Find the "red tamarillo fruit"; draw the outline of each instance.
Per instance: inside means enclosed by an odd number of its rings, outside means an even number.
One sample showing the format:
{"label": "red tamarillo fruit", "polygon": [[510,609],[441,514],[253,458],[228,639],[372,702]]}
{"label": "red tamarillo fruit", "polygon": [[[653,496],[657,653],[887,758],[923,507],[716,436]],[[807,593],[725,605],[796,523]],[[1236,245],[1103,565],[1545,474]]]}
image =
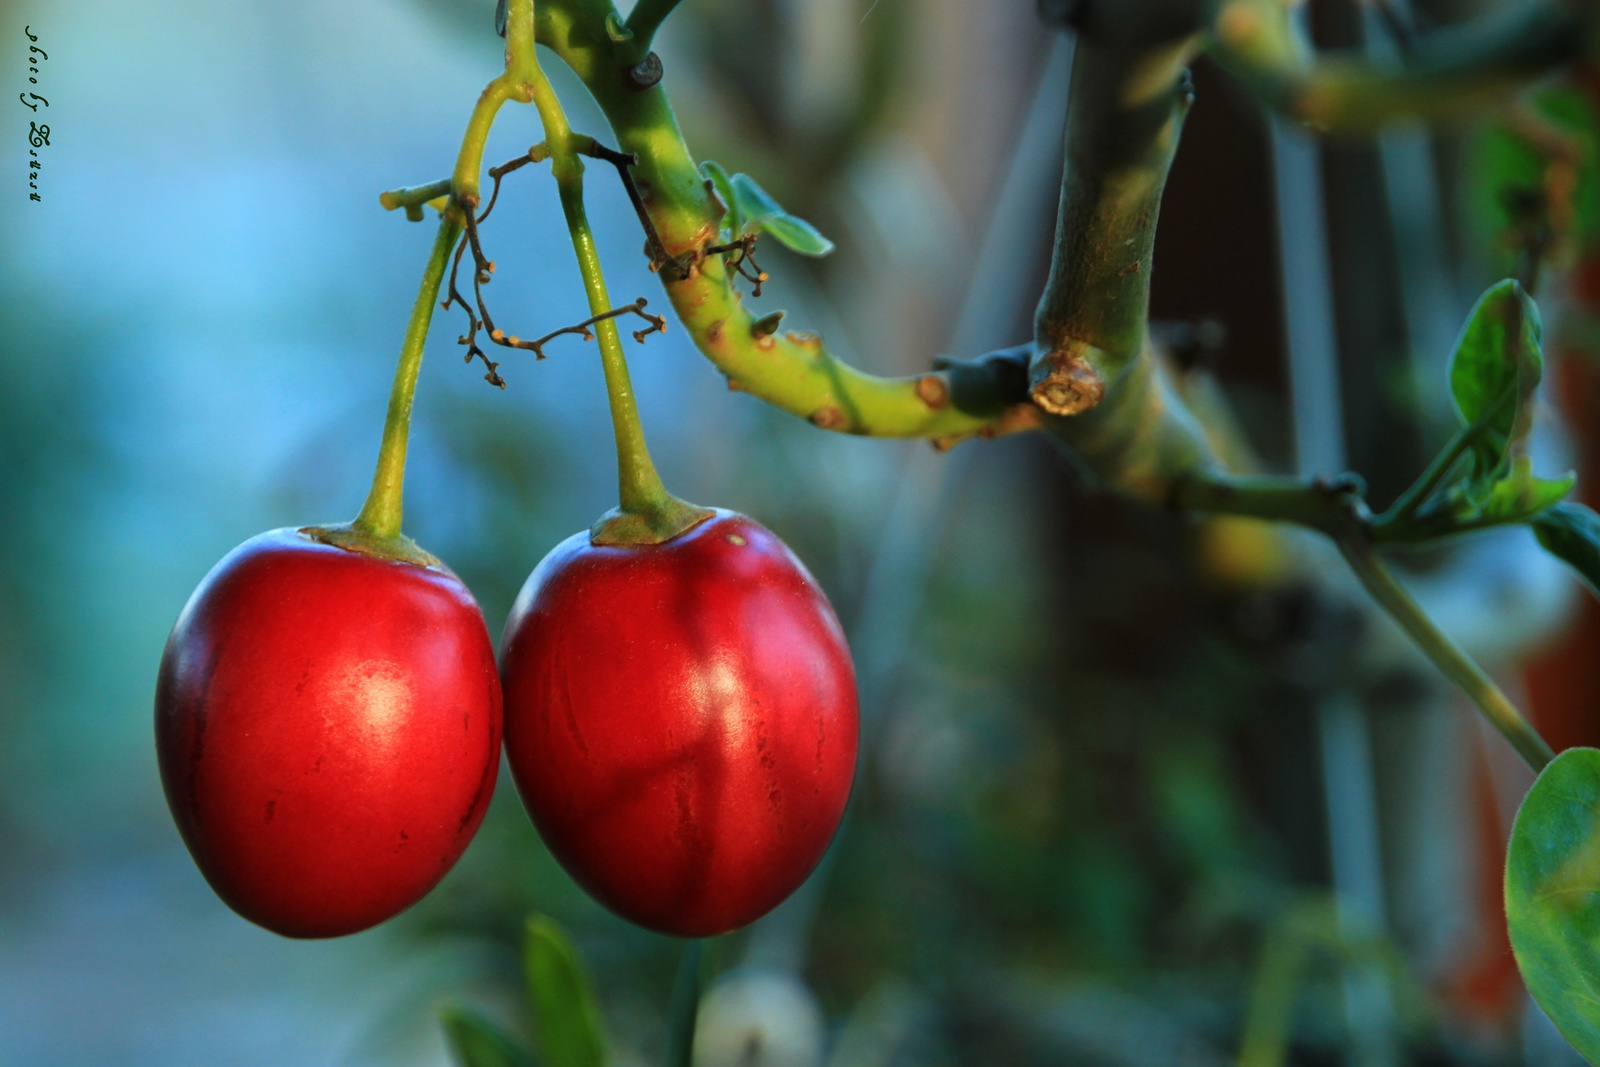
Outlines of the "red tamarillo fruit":
{"label": "red tamarillo fruit", "polygon": [[594,897],[625,918],[657,931],[688,937],[710,936],[747,924],[776,906],[799,886],[822,857],[845,811],[857,760],[858,724],[854,670],[838,621],[820,588],[782,540],[748,517],[722,510],[660,544],[596,545],[584,531],[552,550],[528,579],[506,624],[501,658],[509,764],[527,809],[553,855]]}
{"label": "red tamarillo fruit", "polygon": [[199,868],[221,898],[247,919],[289,937],[330,937],[356,932],[388,919],[423,897],[450,868],[473,837],[493,792],[500,750],[501,704],[492,647],[479,609],[462,582],[442,564],[408,561],[324,543],[302,531],[282,528],[254,537],[226,555],[194,592],[171,633],[161,662],[155,708],[157,750],[163,785],[175,821]]}

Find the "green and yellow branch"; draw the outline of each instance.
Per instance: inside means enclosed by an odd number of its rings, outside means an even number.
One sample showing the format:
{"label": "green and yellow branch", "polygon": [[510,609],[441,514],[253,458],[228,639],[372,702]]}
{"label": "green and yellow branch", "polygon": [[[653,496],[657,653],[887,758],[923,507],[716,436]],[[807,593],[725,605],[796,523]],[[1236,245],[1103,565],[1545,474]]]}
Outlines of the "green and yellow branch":
{"label": "green and yellow branch", "polygon": [[449,256],[460,231],[459,225],[450,217],[442,216],[406,330],[388,404],[385,427],[372,488],[365,504],[353,525],[378,537],[393,538],[400,534],[402,515],[402,491],[412,410],[427,334]]}
{"label": "green and yellow branch", "polygon": [[[1112,489],[1185,508],[1299,524],[1333,537],[1370,594],[1536,767],[1548,759],[1548,749],[1482,671],[1434,627],[1376,557],[1375,539],[1405,540],[1406,522],[1373,525],[1356,480],[1309,484],[1292,479],[1238,478],[1226,474],[1204,428],[1181,400],[1147,337],[1151,254],[1161,197],[1191,98],[1184,66],[1204,43],[1209,4],[1197,0],[1141,0],[1100,10],[1107,27],[1079,27],[1056,246],[1031,345],[973,363],[946,363],[930,375],[888,380],[864,374],[833,357],[815,336],[760,330],[729,282],[719,257],[704,254],[717,240],[720,210],[685,145],[662,87],[641,88],[629,78],[610,0],[550,0],[539,6],[537,36],[573,68],[597,100],[624,151],[638,158],[632,175],[666,255],[690,267],[661,273],[676,312],[699,348],[738,388],[829,429],[882,436],[922,436],[948,441],[1014,424],[1045,426],[1089,472]],[[1228,57],[1251,73],[1301,70],[1289,37],[1235,44]],[[604,290],[586,266],[593,308],[605,307]],[[581,198],[562,187],[570,222],[581,217]],[[586,224],[573,223],[575,246],[588,242]],[[1282,7],[1280,0],[1237,0],[1255,8]]]}
{"label": "green and yellow branch", "polygon": [[678,317],[697,346],[728,379],[729,387],[752,395],[829,430],[886,437],[959,438],[1017,426],[1004,417],[1025,398],[1008,395],[984,364],[972,364],[956,383],[949,368],[906,377],[882,377],[864,373],[834,356],[816,335],[798,332],[763,332],[731,284],[720,258],[703,254],[716,243],[721,216],[685,143],[661,85],[641,89],[627,74],[628,41],[615,41],[607,25],[616,26],[616,12],[608,0],[556,0],[538,5],[538,37],[579,75],[606,115],[622,152],[638,156],[632,173],[667,256],[682,257],[694,267],[662,279]]}
{"label": "green and yellow branch", "polygon": [[643,61],[650,52],[654,37],[660,25],[678,4],[681,0],[638,0],[623,26],[624,34],[620,36],[618,52],[620,65],[630,68]]}
{"label": "green and yellow branch", "polygon": [[410,221],[421,221],[423,217],[422,207],[430,204],[442,210],[451,192],[451,179],[442,179],[423,185],[382,192],[379,196],[380,205],[386,210],[404,209]]}
{"label": "green and yellow branch", "polygon": [[[346,525],[306,528],[306,534],[342,547],[429,566],[439,562],[402,535],[403,489],[412,409],[427,333],[451,253],[477,203],[479,172],[488,132],[501,105],[508,99],[531,100],[530,73],[536,71],[533,0],[510,0],[505,71],[490,83],[473,109],[452,179],[384,193],[379,202],[387,209],[404,208],[409,218],[419,218],[423,204],[436,203],[441,209],[440,224],[407,327],[392,388],[372,488],[357,518]],[[448,193],[450,202],[438,203]]]}

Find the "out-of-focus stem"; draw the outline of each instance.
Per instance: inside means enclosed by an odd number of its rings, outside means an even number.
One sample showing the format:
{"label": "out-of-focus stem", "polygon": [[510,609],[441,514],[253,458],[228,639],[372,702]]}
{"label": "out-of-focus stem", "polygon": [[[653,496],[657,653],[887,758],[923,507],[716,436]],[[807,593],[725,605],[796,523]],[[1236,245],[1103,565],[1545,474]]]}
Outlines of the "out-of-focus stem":
{"label": "out-of-focus stem", "polygon": [[1442,118],[1467,115],[1503,100],[1536,79],[1580,58],[1592,44],[1592,5],[1550,0],[1544,3],[1510,4],[1461,27],[1437,31],[1420,38],[1401,66],[1379,67],[1363,54],[1337,54],[1315,57],[1298,35],[1287,5],[1280,0],[1230,0],[1220,6],[1208,44],[1213,56],[1269,107],[1324,131],[1369,131],[1400,118]]}
{"label": "out-of-focus stem", "polygon": [[1338,541],[1339,548],[1362,584],[1379,604],[1407,633],[1420,650],[1476,704],[1488,719],[1537,774],[1555,757],[1549,746],[1480,667],[1451,641],[1416,604],[1380,559],[1370,542],[1354,538],[1345,538]]}

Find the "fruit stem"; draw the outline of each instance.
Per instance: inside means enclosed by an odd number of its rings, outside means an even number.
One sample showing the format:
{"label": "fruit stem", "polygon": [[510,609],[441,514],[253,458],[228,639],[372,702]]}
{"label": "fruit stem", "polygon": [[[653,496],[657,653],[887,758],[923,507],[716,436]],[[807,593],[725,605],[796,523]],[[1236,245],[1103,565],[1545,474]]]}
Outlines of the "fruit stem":
{"label": "fruit stem", "polygon": [[[603,516],[590,533],[594,544],[657,544],[671,539],[709,518],[714,512],[684,502],[666,490],[649,455],[615,318],[606,318],[594,324],[609,400],[617,453],[619,477],[619,507]],[[576,149],[589,142],[585,136],[574,135],[553,89],[535,61],[530,81],[533,101],[540,114],[560,199],[593,316],[611,311],[610,299],[583,201],[583,166]]]}
{"label": "fruit stem", "polygon": [[479,199],[480,174],[487,137],[500,107],[508,100],[530,101],[532,93],[531,78],[540,75],[535,52],[533,0],[509,0],[504,71],[487,85],[472,110],[450,182],[451,204],[441,212],[440,226],[407,329],[391,393],[376,472],[368,498],[350,529],[383,541],[399,537],[402,520],[402,493],[410,422],[417,379],[432,313],[452,249]]}
{"label": "fruit stem", "polygon": [[352,525],[355,529],[381,539],[394,539],[401,531],[403,485],[410,423],[417,381],[431,318],[446,266],[462,228],[452,215],[441,215],[440,224],[405,334],[391,391],[377,465],[371,489],[363,507]]}

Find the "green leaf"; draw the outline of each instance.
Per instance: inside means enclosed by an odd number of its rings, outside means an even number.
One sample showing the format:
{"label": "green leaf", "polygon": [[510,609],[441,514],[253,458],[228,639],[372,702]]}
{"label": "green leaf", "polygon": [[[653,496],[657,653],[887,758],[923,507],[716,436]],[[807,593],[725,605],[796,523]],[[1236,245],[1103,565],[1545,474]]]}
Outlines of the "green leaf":
{"label": "green leaf", "polygon": [[1559,503],[1535,518],[1531,524],[1541,546],[1576,570],[1589,587],[1600,596],[1600,516],[1586,506],[1575,503]]}
{"label": "green leaf", "polygon": [[785,214],[763,220],[761,228],[795,253],[813,257],[826,256],[834,250],[835,244],[825,237],[810,222],[792,215]]}
{"label": "green leaf", "polygon": [[440,1017],[452,1056],[461,1067],[536,1067],[531,1054],[514,1039],[506,1035],[485,1018],[465,1009],[448,1006],[440,1010]]}
{"label": "green leaf", "polygon": [[1576,482],[1576,475],[1570,473],[1559,479],[1545,479],[1532,476],[1531,463],[1527,457],[1517,457],[1510,473],[1493,484],[1481,506],[1481,516],[1485,521],[1511,523],[1530,521],[1561,501],[1571,490]]}
{"label": "green leaf", "polygon": [[1483,489],[1500,472],[1512,444],[1524,437],[1530,428],[1529,403],[1542,374],[1542,325],[1536,305],[1516,280],[1508,279],[1490,288],[1478,301],[1457,341],[1450,368],[1450,383],[1458,411],[1467,425],[1482,427],[1472,445],[1475,479]]}
{"label": "green leaf", "polygon": [[734,174],[730,181],[739,212],[745,220],[742,228],[735,231],[735,238],[760,231],[767,232],[791,250],[803,255],[818,257],[831,253],[835,246],[808,222],[787,212],[757,183],[747,174]]}
{"label": "green leaf", "polygon": [[717,195],[727,209],[720,223],[720,229],[726,232],[726,241],[731,241],[742,235],[743,219],[731,179],[723,167],[714,161],[706,160],[700,166],[700,171],[704,177],[710,180]]}
{"label": "green leaf", "polygon": [[741,173],[732,176],[730,180],[737,206],[745,221],[742,229],[736,233],[736,237],[758,232],[766,219],[784,214],[784,209],[749,175]]}
{"label": "green leaf", "polygon": [[546,1067],[603,1067],[607,1060],[606,1045],[599,1013],[589,980],[569,939],[554,921],[541,915],[529,919],[524,940],[524,969],[536,1024],[539,1050]]}
{"label": "green leaf", "polygon": [[1546,767],[1525,798],[1514,822],[1506,866],[1505,902],[1512,947],[1530,993],[1573,1046],[1592,1063],[1600,1063],[1600,749],[1576,748],[1567,750]]}
{"label": "green leaf", "polygon": [[791,250],[804,255],[818,257],[831,253],[836,246],[810,223],[788,212],[752,178],[742,173],[729,176],[723,167],[708,159],[700,165],[700,173],[711,182],[719,197],[728,209],[720,223],[724,244],[760,232],[768,233]]}

